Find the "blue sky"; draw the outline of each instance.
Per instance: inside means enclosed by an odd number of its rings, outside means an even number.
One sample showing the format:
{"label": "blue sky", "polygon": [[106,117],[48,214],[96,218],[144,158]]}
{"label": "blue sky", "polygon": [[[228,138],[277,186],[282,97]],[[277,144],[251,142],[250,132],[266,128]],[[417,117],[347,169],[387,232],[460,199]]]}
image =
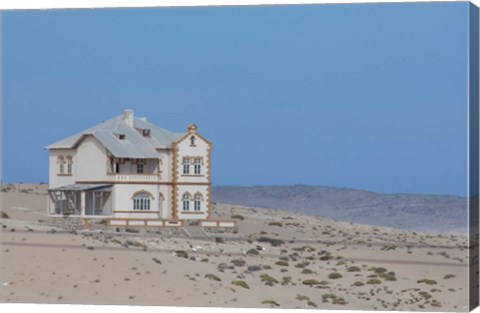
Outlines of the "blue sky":
{"label": "blue sky", "polygon": [[357,188],[375,191],[467,195],[467,23],[468,3],[394,4],[181,8],[25,11],[3,13],[4,93],[4,180],[8,182],[36,182],[48,180],[48,158],[44,146],[119,114],[126,108],[133,108],[137,116],[147,116],[150,121],[171,131],[184,131],[190,122],[198,123],[200,132],[214,143],[213,185],[278,185],[307,184]]}

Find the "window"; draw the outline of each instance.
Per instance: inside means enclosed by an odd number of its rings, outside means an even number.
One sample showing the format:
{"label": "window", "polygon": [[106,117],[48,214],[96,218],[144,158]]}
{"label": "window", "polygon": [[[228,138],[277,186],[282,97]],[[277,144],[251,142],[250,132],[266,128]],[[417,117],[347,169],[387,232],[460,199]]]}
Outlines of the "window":
{"label": "window", "polygon": [[149,129],[144,129],[142,130],[143,136],[148,136],[146,137],[150,136],[151,132],[151,130]]}
{"label": "window", "polygon": [[183,210],[185,211],[189,211],[190,207],[190,194],[186,193],[188,194],[184,194],[183,199]]}
{"label": "window", "polygon": [[197,194],[195,195],[194,204],[194,211],[199,211],[201,210],[201,206],[202,196],[201,194]]}
{"label": "window", "polygon": [[119,134],[119,138],[120,140],[124,140],[125,138],[125,134]]}
{"label": "window", "polygon": [[190,164],[190,159],[188,158],[183,158],[183,174],[189,174]]}
{"label": "window", "polygon": [[200,158],[195,158],[194,169],[194,173],[198,175],[199,174],[201,174],[201,165],[202,159]]}
{"label": "window", "polygon": [[135,160],[135,162],[137,165],[137,173],[141,174],[144,173],[144,166],[146,163],[147,162],[143,159],[138,159],[140,160]]}
{"label": "window", "polygon": [[115,170],[114,168],[115,173],[120,173],[120,165],[117,161],[115,164]]}
{"label": "window", "polygon": [[196,140],[195,136],[191,136],[190,138],[191,144],[191,146],[195,146],[195,140]]}
{"label": "window", "polygon": [[60,155],[57,159],[57,161],[58,165],[59,163],[58,174],[63,175],[65,172],[65,160],[64,156]]}
{"label": "window", "polygon": [[139,210],[141,211],[150,210],[150,196],[146,193],[141,193],[136,195],[135,195],[133,199],[133,210]]}
{"label": "window", "polygon": [[73,168],[72,163],[73,165],[73,160],[71,156],[67,156],[67,172],[70,176],[72,174]]}

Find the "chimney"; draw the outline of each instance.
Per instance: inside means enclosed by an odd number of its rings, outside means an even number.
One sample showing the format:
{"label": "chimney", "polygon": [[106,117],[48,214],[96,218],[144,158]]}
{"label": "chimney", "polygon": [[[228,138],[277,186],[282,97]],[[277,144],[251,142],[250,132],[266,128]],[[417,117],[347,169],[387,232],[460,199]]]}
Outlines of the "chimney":
{"label": "chimney", "polygon": [[124,112],[124,118],[123,118],[125,122],[129,127],[133,127],[134,121],[134,111],[130,109],[126,109]]}

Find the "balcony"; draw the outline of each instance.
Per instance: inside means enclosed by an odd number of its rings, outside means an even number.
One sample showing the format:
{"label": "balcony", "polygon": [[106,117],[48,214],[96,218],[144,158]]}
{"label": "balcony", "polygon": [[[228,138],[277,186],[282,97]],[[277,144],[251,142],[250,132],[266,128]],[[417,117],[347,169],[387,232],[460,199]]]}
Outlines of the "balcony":
{"label": "balcony", "polygon": [[159,182],[161,177],[160,175],[150,174],[114,174],[113,177],[115,182]]}

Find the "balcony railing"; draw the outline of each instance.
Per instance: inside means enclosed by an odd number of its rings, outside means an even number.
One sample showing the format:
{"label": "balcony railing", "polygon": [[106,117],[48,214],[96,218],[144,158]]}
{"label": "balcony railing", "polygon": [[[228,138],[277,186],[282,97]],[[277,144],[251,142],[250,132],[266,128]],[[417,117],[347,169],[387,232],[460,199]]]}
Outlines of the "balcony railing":
{"label": "balcony railing", "polygon": [[160,181],[160,175],[146,174],[115,174],[114,177],[114,181],[119,182],[155,182]]}

